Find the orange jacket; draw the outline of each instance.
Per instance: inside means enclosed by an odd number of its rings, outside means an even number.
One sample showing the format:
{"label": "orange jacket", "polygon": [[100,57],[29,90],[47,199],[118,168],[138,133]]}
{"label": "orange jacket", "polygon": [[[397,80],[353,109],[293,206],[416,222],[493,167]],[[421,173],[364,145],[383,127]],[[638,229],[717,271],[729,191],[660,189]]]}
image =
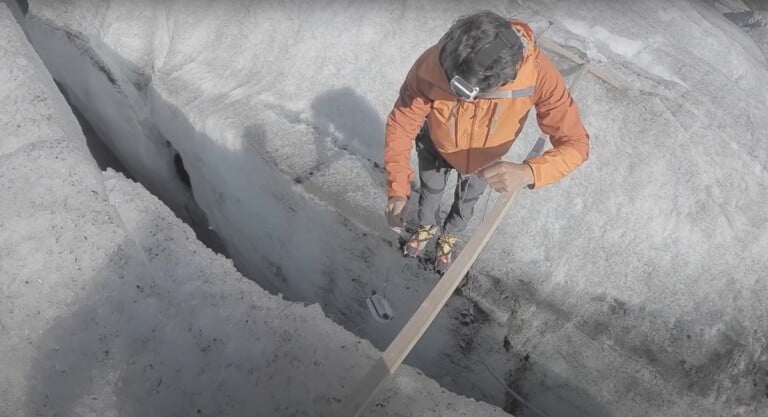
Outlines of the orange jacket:
{"label": "orange jacket", "polygon": [[414,140],[426,119],[434,146],[450,165],[464,174],[477,172],[501,158],[509,149],[520,132],[532,106],[536,106],[537,118],[540,129],[549,136],[553,147],[542,155],[525,161],[532,169],[536,188],[555,182],[574,170],[588,158],[589,136],[582,124],[577,106],[569,94],[562,76],[550,60],[534,43],[532,29],[520,21],[512,20],[511,24],[522,37],[527,45],[516,79],[491,93],[496,97],[478,98],[472,102],[460,101],[450,90],[449,83],[439,62],[440,43],[429,48],[419,57],[409,72],[393,109],[389,115],[386,125],[384,161],[387,175],[388,195],[407,197],[410,193],[410,181],[414,174],[409,162]]}

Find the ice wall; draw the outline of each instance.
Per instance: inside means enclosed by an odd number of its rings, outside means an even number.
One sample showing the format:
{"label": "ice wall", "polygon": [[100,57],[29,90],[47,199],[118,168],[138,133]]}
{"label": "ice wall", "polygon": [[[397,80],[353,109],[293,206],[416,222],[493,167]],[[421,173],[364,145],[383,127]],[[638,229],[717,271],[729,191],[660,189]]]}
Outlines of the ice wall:
{"label": "ice wall", "polygon": [[[450,388],[517,409],[477,362],[483,356],[545,410],[580,415],[700,415],[713,412],[758,415],[765,403],[766,357],[764,255],[768,244],[766,151],[759,134],[766,130],[766,60],[752,40],[706,3],[585,1],[577,3],[442,2],[439,8],[424,2],[251,2],[235,0],[216,4],[200,2],[32,2],[27,30],[52,73],[79,99],[89,119],[104,121],[103,132],[118,131],[113,142],[158,182],[159,189],[171,182],[169,155],[160,151],[166,141],[181,154],[190,174],[193,193],[240,269],[269,289],[297,300],[320,304],[328,316],[383,348],[436,279],[398,256],[383,224],[383,176],[379,167],[383,121],[408,67],[425,47],[436,41],[456,16],[483,6],[531,21],[539,31],[548,17],[558,22],[546,35],[621,78],[628,88],[616,90],[593,77],[586,78],[577,97],[593,141],[590,162],[559,185],[523,194],[481,257],[475,274],[476,306],[463,298],[453,299],[410,361]],[[385,286],[400,315],[390,326],[378,326],[369,319],[361,300]],[[538,132],[531,123],[508,157],[516,161],[526,154]],[[576,70],[567,60],[554,57],[567,77]],[[472,315],[476,325],[465,327],[456,319]],[[479,311],[483,305],[496,314],[489,318]]]}
{"label": "ice wall", "polygon": [[[330,321],[317,305],[305,306],[271,295],[237,272],[230,261],[202,246],[190,229],[144,187],[111,170],[102,174],[86,148],[85,138],[62,95],[6,7],[0,3],[0,139],[0,399],[1,416],[78,416],[87,415],[133,417],[152,415],[249,416],[305,416],[332,415],[351,387],[367,370],[379,353],[369,344]],[[449,393],[415,369],[405,367],[365,414],[380,416],[411,415],[445,416],[507,415],[497,408]]]}

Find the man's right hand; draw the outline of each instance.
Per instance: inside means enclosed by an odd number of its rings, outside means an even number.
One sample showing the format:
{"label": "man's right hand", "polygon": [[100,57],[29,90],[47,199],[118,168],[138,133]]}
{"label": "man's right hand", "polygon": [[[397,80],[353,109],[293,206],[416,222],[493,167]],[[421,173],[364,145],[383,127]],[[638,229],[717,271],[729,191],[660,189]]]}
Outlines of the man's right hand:
{"label": "man's right hand", "polygon": [[407,200],[405,197],[390,197],[387,204],[386,214],[388,223],[391,229],[398,234],[402,232],[403,224],[404,210]]}

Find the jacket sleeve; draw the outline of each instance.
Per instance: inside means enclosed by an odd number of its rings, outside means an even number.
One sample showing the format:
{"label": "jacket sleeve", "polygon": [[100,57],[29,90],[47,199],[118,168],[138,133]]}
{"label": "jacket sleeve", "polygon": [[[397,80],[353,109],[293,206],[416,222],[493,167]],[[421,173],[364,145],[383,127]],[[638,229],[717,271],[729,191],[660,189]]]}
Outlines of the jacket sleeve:
{"label": "jacket sleeve", "polygon": [[414,173],[410,165],[410,156],[415,138],[420,130],[431,107],[431,100],[423,93],[415,73],[421,60],[420,58],[409,72],[400,90],[398,98],[386,121],[384,158],[387,182],[387,192],[389,197],[406,197],[411,193],[410,181]]}
{"label": "jacket sleeve", "polygon": [[560,73],[548,57],[537,48],[535,57],[538,67],[538,72],[534,95],[534,101],[537,113],[538,125],[544,134],[549,135],[553,148],[547,151],[542,155],[525,161],[532,169],[534,177],[534,188],[540,187],[554,183],[573,171],[588,159],[589,149],[589,136],[581,121],[579,110],[575,102],[572,98]]}

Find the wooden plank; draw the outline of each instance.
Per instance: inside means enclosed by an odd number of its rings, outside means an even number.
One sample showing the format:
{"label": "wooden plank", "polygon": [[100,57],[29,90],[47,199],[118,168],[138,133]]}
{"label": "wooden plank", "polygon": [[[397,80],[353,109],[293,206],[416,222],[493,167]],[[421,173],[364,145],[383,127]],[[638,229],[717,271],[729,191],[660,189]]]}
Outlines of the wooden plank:
{"label": "wooden plank", "polygon": [[456,259],[411,318],[370,370],[349,398],[343,416],[359,417],[368,403],[403,361],[436,317],[468,271],[485,245],[491,237],[517,195],[517,191],[500,194],[493,208]]}
{"label": "wooden plank", "polygon": [[560,55],[578,64],[586,64],[588,71],[609,84],[618,89],[623,89],[623,84],[611,76],[604,72],[597,69],[577,55],[569,51],[552,41],[546,38],[541,38],[537,40],[536,44],[549,51]]}

